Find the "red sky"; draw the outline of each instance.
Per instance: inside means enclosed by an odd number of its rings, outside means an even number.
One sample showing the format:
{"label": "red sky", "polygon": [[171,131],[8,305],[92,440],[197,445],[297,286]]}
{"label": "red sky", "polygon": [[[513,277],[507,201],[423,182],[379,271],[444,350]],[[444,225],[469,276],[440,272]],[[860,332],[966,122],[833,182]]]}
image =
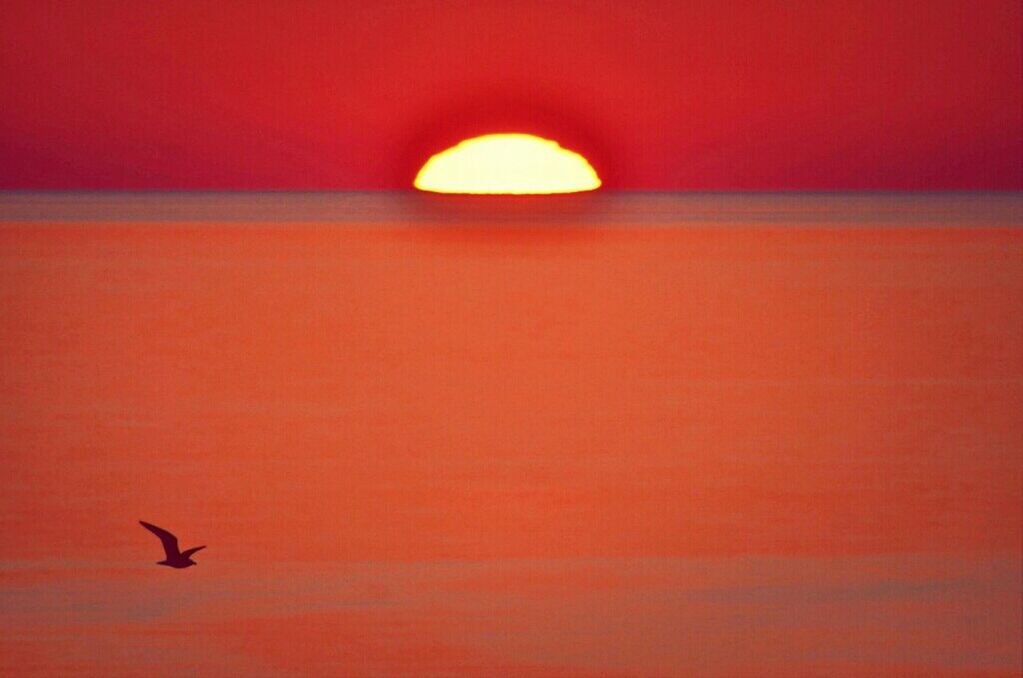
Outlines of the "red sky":
{"label": "red sky", "polygon": [[405,187],[428,154],[473,133],[516,129],[551,135],[589,155],[611,189],[1023,189],[1022,7],[1018,0],[955,1],[542,3],[476,1],[472,2],[306,3],[99,3],[4,2],[0,16],[0,188],[282,188],[368,189]]}

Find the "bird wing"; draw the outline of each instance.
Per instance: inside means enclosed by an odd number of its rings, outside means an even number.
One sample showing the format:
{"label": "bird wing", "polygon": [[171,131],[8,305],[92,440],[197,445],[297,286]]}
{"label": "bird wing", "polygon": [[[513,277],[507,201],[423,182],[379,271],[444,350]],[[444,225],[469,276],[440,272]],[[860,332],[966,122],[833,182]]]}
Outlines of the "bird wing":
{"label": "bird wing", "polygon": [[196,547],[185,550],[181,554],[183,558],[189,558],[195,553],[207,547],[204,545],[202,546]]}
{"label": "bird wing", "polygon": [[160,540],[166,553],[168,559],[180,556],[177,537],[165,530],[161,528],[144,521],[139,521],[142,526],[157,536]]}

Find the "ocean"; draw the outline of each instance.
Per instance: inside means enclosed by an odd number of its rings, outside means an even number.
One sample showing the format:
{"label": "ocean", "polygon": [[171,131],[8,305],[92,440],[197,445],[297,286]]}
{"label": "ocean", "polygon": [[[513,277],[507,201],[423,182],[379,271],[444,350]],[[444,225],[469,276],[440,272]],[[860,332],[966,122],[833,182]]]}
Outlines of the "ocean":
{"label": "ocean", "polygon": [[[29,193],[0,193],[0,646],[0,675],[159,676],[1017,676],[1023,667],[1023,195],[1016,193],[850,194],[607,193],[527,198],[377,193]],[[184,546],[208,545],[185,571],[155,566],[164,554],[139,519],[173,530]]]}

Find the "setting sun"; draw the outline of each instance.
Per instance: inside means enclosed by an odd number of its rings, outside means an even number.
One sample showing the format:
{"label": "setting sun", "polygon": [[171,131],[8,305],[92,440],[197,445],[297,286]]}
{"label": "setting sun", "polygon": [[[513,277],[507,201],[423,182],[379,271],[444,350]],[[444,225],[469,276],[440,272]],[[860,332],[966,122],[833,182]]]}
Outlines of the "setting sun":
{"label": "setting sun", "polygon": [[415,179],[414,186],[423,191],[444,193],[493,194],[545,194],[568,193],[594,190],[601,185],[601,181],[588,161],[581,155],[561,147],[557,142],[526,134],[509,133],[485,135],[466,140],[431,157],[424,165]]}
{"label": "setting sun", "polygon": [[1023,0],[227,1],[0,0],[0,458],[9,470],[0,477],[0,678],[240,676],[452,678],[785,678],[1023,678]]}

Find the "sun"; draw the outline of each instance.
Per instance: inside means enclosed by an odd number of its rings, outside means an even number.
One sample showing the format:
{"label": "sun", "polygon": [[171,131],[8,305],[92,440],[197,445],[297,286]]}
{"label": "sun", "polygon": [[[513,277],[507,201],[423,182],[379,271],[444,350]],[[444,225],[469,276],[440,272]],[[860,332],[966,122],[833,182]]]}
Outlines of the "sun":
{"label": "sun", "polygon": [[427,192],[474,194],[552,194],[591,191],[601,186],[601,181],[592,166],[582,155],[561,147],[557,142],[532,135],[517,133],[502,133],[485,135],[468,139],[431,157],[420,170],[413,183],[416,188]]}

